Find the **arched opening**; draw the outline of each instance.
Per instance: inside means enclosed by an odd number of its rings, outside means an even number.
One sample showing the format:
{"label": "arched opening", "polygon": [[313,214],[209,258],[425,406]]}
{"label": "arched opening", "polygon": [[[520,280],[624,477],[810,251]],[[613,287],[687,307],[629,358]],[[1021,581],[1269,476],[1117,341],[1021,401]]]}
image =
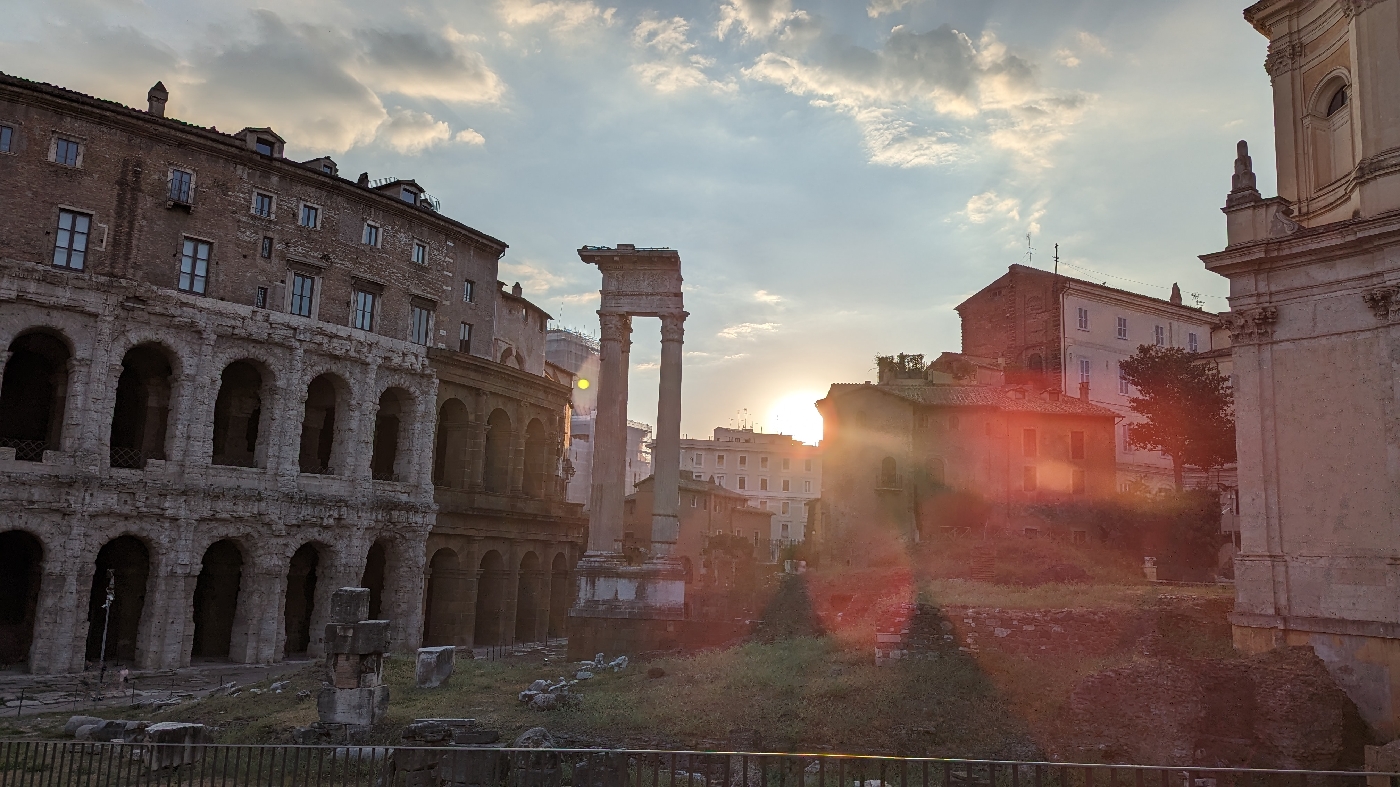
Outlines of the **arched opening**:
{"label": "arched opening", "polygon": [[70,353],[63,341],[49,333],[35,332],[17,337],[8,347],[10,355],[4,367],[4,376],[0,386],[0,447],[14,447],[17,460],[40,462],[45,450],[60,450]]}
{"label": "arched opening", "polygon": [[171,392],[172,369],[166,353],[155,344],[142,344],[127,351],[122,362],[122,371],[118,381],[109,440],[110,462],[112,467],[143,468],[148,459],[165,459],[165,442]]}
{"label": "arched opening", "polygon": [[303,655],[309,651],[320,553],[315,545],[308,543],[301,546],[292,556],[288,571],[284,607],[284,631],[285,635],[284,656]]}
{"label": "arched opening", "polygon": [[429,563],[429,573],[424,614],[424,646],[454,645],[457,596],[455,592],[460,573],[457,553],[451,549],[443,548],[435,551]]}
{"label": "arched opening", "polygon": [[408,419],[408,395],[400,389],[390,388],[381,395],[375,422],[371,468],[374,480],[387,481],[402,480],[404,473],[400,456],[407,457],[407,452],[400,452],[400,445]]}
{"label": "arched opening", "polygon": [[1325,113],[1327,117],[1332,117],[1346,106],[1348,99],[1347,88],[1344,84],[1334,92],[1330,100]]}
{"label": "arched opening", "polygon": [[879,481],[879,485],[884,488],[893,488],[897,486],[897,468],[895,459],[891,457],[885,457],[881,462]]}
{"label": "arched opening", "polygon": [[375,620],[382,619],[382,605],[386,574],[387,562],[387,549],[383,541],[376,541],[370,548],[367,555],[365,567],[360,586],[370,590],[369,619]]}
{"label": "arched opening", "polygon": [[233,541],[225,539],[213,543],[204,554],[194,593],[194,635],[191,656],[197,658],[227,659],[230,655],[233,628],[241,585],[243,559],[240,548]]}
{"label": "arched opening", "polygon": [[221,385],[215,402],[212,464],[246,467],[259,467],[258,442],[261,408],[262,375],[254,365],[246,361],[237,361],[225,368],[221,376]]}
{"label": "arched opening", "polygon": [[476,610],[473,642],[475,646],[483,646],[504,644],[502,621],[505,597],[504,586],[505,578],[504,561],[499,551],[491,550],[486,553],[481,560],[478,578]]}
{"label": "arched opening", "polygon": [[540,590],[540,583],[542,579],[541,564],[537,555],[533,551],[525,553],[519,565],[514,642],[535,642],[541,597]]}
{"label": "arched opening", "polygon": [[567,613],[572,601],[573,595],[567,560],[563,552],[555,555],[551,567],[549,637],[565,637]]}
{"label": "arched opening", "polygon": [[526,429],[526,436],[524,448],[524,469],[523,492],[530,497],[540,498],[545,496],[548,476],[550,451],[544,427],[540,419],[532,419]]}
{"label": "arched opening", "polygon": [[1042,373],[1044,370],[1044,365],[1042,356],[1038,353],[1034,353],[1029,356],[1028,363],[1029,370],[1033,373]]}
{"label": "arched opening", "polygon": [[308,386],[301,433],[299,459],[300,473],[330,475],[336,474],[340,458],[336,450],[336,426],[337,406],[344,384],[332,375],[322,374],[313,379]]}
{"label": "arched opening", "polygon": [[[107,662],[135,663],[138,632],[146,595],[149,572],[149,552],[142,540],[126,534],[110,541],[97,553],[89,600],[86,660],[97,661],[105,656]],[[113,591],[110,609],[104,609],[109,588]],[[106,630],[106,648],[103,652],[103,626]]]}
{"label": "arched opening", "polygon": [[0,533],[0,664],[9,665],[27,661],[33,635],[42,576],[43,548],[38,539],[29,533],[16,530]]}
{"label": "arched opening", "polygon": [[494,409],[488,418],[484,452],[485,462],[483,483],[486,491],[494,493],[506,493],[509,488],[510,462],[510,444],[511,420],[503,409]]}
{"label": "arched opening", "polygon": [[460,400],[453,398],[444,402],[439,412],[434,454],[434,484],[459,489],[464,486],[467,454],[467,431],[469,420],[467,408]]}
{"label": "arched opening", "polygon": [[1336,74],[1321,85],[1315,94],[1313,109],[1304,119],[1310,153],[1314,192],[1353,172],[1355,165],[1349,106],[1350,88],[1342,74]]}

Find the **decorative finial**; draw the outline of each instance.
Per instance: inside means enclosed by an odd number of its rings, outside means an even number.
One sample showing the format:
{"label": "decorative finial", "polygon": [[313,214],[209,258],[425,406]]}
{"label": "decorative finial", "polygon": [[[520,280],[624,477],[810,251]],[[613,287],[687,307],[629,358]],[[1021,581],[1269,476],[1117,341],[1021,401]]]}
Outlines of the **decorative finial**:
{"label": "decorative finial", "polygon": [[1247,141],[1241,139],[1237,144],[1237,157],[1234,163],[1234,173],[1232,177],[1232,188],[1227,198],[1226,206],[1230,207],[1253,202],[1262,199],[1257,189],[1255,173],[1252,168],[1252,160],[1249,155]]}
{"label": "decorative finial", "polygon": [[1169,302],[1175,305],[1182,305],[1182,295],[1178,283],[1173,282]]}

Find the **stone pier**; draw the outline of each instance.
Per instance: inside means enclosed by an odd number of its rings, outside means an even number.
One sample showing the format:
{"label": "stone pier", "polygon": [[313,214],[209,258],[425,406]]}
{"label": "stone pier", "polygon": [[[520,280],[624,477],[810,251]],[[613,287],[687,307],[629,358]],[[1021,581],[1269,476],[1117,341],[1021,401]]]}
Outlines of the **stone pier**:
{"label": "stone pier", "polygon": [[[600,308],[601,354],[589,526],[589,549],[576,568],[579,595],[569,617],[569,659],[584,659],[598,652],[631,653],[674,648],[680,643],[680,625],[685,609],[683,566],[670,556],[679,535],[679,443],[683,331],[685,318],[679,253],[669,249],[641,249],[621,243],[616,248],[584,247],[578,253],[585,263],[598,265],[603,277]],[[651,534],[623,533],[623,503],[626,490],[626,426],[632,318],[655,317],[662,321],[662,345],[656,442],[653,450],[655,487]]]}

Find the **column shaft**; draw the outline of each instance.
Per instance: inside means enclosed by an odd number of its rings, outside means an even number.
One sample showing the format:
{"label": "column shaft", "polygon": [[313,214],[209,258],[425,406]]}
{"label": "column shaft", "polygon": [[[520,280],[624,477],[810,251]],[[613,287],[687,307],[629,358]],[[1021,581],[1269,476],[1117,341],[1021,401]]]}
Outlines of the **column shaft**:
{"label": "column shaft", "polygon": [[626,412],[631,323],[629,315],[600,313],[601,326],[599,387],[593,434],[592,487],[590,498],[589,537],[589,552],[612,552],[617,550],[616,542],[622,537],[626,463]]}
{"label": "column shaft", "polygon": [[662,316],[662,338],[657,425],[653,454],[654,496],[651,539],[654,554],[669,555],[679,536],[679,445],[681,410],[682,356],[684,314]]}

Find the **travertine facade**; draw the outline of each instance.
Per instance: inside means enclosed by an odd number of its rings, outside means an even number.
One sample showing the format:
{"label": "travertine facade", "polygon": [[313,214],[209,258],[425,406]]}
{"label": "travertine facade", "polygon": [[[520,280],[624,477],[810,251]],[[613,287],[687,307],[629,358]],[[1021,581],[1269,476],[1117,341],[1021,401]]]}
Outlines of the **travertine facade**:
{"label": "travertine facade", "polygon": [[1208,268],[1229,278],[1232,310],[1228,316],[1236,390],[1241,552],[1235,559],[1237,597],[1233,620],[1237,647],[1254,652],[1282,643],[1311,644],[1372,725],[1388,738],[1400,733],[1400,408],[1396,371],[1400,358],[1400,128],[1400,3],[1395,0],[1265,0],[1246,9],[1245,18],[1271,41],[1266,66],[1273,82],[1279,197],[1265,198],[1258,192],[1247,148],[1241,142],[1232,187],[1225,206],[1228,247],[1203,257]]}
{"label": "travertine facade", "polygon": [[[542,335],[546,315],[519,298],[498,309],[495,272],[506,244],[438,214],[435,202],[413,181],[348,182],[327,157],[297,164],[282,157],[283,140],[267,128],[224,134],[163,117],[165,90],[157,84],[146,112],[6,76],[0,78],[0,348],[0,660],[43,672],[78,670],[101,655],[144,668],[175,667],[203,658],[265,663],[296,654],[319,655],[331,590],[351,584],[372,589],[371,617],[390,619],[393,648],[412,650],[423,637],[425,580],[433,586],[435,565],[456,571],[439,551],[453,538],[495,540],[518,562],[500,569],[510,579],[535,570],[528,556],[568,573],[585,529],[577,508],[563,503],[558,470],[569,388],[491,358],[499,313]],[[102,600],[110,583],[116,592],[104,644]],[[474,573],[452,586],[473,602]],[[492,551],[463,549],[469,559],[489,560]]]}

